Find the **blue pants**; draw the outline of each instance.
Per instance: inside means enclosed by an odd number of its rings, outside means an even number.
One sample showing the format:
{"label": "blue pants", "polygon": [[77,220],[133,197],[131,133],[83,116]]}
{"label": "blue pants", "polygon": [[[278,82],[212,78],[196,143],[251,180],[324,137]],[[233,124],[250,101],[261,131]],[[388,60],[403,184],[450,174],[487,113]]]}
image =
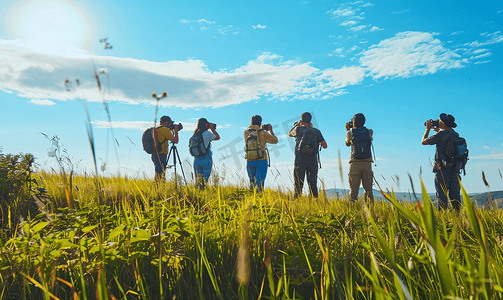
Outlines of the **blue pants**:
{"label": "blue pants", "polygon": [[459,212],[460,208],[461,200],[460,195],[460,185],[458,180],[459,176],[459,172],[453,171],[435,171],[435,183],[436,193],[438,200],[438,205],[439,209],[448,209],[448,203],[447,196],[448,194],[451,204],[452,208]]}
{"label": "blue pants", "polygon": [[152,154],[151,157],[155,167],[155,172],[158,174],[164,174],[167,164],[167,154]]}
{"label": "blue pants", "polygon": [[212,162],[212,157],[210,153],[207,154],[201,157],[195,157],[193,167],[194,165],[194,171],[196,179],[196,186],[199,188],[204,188],[205,185],[208,181],[212,170],[213,160]]}
{"label": "blue pants", "polygon": [[262,159],[264,160],[251,161],[247,161],[247,172],[250,182],[250,188],[256,188],[258,193],[262,191],[264,187],[264,183],[266,176],[268,168],[268,164],[267,159]]}

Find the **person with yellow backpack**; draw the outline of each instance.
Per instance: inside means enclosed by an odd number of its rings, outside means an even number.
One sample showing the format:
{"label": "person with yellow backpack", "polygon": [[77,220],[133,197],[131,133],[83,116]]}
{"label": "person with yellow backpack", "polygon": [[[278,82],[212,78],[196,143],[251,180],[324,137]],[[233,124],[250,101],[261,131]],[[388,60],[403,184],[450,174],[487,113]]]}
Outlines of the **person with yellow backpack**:
{"label": "person with yellow backpack", "polygon": [[278,144],[278,139],[274,134],[272,125],[268,124],[261,126],[262,120],[261,116],[255,114],[251,119],[251,124],[244,133],[245,145],[245,157],[247,161],[247,172],[250,182],[250,188],[252,189],[256,188],[257,192],[261,192],[264,188],[264,184],[268,168],[268,161],[266,143],[274,144]]}

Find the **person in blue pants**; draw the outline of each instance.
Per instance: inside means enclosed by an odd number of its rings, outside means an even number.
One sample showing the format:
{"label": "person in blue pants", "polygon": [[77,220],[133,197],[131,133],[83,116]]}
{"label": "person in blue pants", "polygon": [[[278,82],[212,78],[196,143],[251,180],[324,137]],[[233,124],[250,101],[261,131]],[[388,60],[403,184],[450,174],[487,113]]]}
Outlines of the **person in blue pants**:
{"label": "person in blue pants", "polygon": [[263,190],[268,168],[268,163],[267,154],[265,150],[266,143],[274,144],[278,144],[278,139],[274,134],[272,126],[269,124],[265,124],[261,129],[262,118],[258,115],[254,115],[251,120],[251,124],[244,133],[244,137],[246,145],[247,172],[250,182],[250,188],[252,189],[256,188],[257,192],[261,192]]}
{"label": "person in blue pants", "polygon": [[219,140],[220,138],[219,134],[215,130],[216,125],[208,122],[206,118],[200,118],[198,121],[197,127],[194,132],[194,134],[202,133],[204,147],[208,150],[206,155],[198,157],[194,157],[194,171],[196,179],[196,187],[203,189],[208,181],[211,174],[213,164],[211,148],[211,142]]}

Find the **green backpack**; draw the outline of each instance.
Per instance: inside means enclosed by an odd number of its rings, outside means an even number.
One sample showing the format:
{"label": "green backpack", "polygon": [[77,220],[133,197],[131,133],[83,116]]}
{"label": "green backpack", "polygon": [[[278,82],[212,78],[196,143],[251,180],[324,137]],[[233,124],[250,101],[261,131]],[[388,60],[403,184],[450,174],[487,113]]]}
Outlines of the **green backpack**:
{"label": "green backpack", "polygon": [[246,140],[245,149],[245,157],[247,161],[252,161],[259,160],[264,158],[264,151],[261,147],[259,137],[259,132],[264,130],[260,129],[260,130],[249,129],[249,133],[250,133]]}

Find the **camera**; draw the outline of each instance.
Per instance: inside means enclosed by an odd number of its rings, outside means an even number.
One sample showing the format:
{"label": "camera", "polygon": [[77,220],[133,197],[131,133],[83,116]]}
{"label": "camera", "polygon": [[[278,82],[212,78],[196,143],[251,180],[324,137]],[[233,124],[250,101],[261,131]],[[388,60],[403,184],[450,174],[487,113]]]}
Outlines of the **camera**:
{"label": "camera", "polygon": [[[431,122],[433,128],[438,128],[439,126],[439,119],[434,120],[430,119],[429,121]],[[424,124],[426,127],[427,121]]]}
{"label": "camera", "polygon": [[176,124],[177,125],[178,125],[178,131],[181,131],[183,129],[183,125],[181,123],[175,124],[172,120],[171,122],[168,122],[167,127],[172,130],[174,130]]}
{"label": "camera", "polygon": [[217,124],[209,122],[208,123],[208,128],[211,128],[213,124],[213,129],[216,129],[217,128]]}
{"label": "camera", "polygon": [[353,121],[352,120],[348,122],[348,124],[349,128],[353,128]]}
{"label": "camera", "polygon": [[273,127],[272,126],[271,124],[264,124],[263,126],[262,124],[262,129],[264,130],[268,130]]}

